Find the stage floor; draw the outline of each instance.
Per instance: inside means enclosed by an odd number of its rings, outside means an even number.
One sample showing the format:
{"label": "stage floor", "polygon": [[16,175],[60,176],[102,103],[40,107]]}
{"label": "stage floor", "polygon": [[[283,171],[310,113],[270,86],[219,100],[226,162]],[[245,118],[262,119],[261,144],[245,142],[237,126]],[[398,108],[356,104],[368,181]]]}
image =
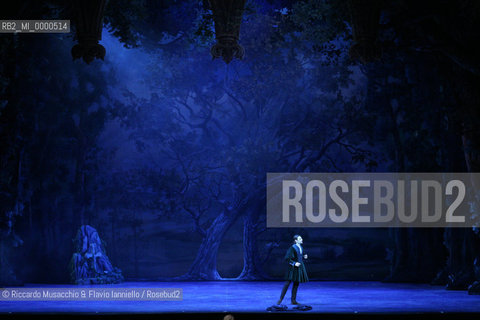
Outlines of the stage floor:
{"label": "stage floor", "polygon": [[[55,288],[63,287],[110,288],[183,288],[183,301],[178,301],[22,301],[0,301],[0,313],[123,313],[133,313],[226,312],[242,312],[267,313],[266,308],[277,302],[283,282],[208,281],[210,282],[129,282],[113,285],[82,286],[62,285],[26,284],[25,287]],[[313,281],[300,285],[296,299],[301,303],[310,305],[314,309],[301,313],[408,313],[427,312],[439,313],[462,312],[480,312],[480,296],[468,295],[467,291],[447,291],[443,287],[424,284],[398,284],[374,282],[344,282]],[[290,307],[290,287],[283,302]]]}

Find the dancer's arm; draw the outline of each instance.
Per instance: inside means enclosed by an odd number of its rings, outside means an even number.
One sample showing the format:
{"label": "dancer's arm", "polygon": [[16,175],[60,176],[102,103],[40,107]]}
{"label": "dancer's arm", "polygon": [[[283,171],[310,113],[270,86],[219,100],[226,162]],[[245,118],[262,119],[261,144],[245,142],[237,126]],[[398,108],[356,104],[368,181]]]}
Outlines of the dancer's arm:
{"label": "dancer's arm", "polygon": [[296,267],[300,266],[300,263],[295,261],[294,249],[291,247],[290,247],[287,252],[285,258],[286,261],[292,266]]}

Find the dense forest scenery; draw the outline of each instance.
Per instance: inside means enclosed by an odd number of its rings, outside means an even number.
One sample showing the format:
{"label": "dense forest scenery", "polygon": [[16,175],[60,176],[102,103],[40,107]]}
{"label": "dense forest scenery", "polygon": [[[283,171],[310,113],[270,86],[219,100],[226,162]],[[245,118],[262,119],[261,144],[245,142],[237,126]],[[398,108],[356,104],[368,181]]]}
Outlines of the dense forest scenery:
{"label": "dense forest scenery", "polygon": [[[366,280],[429,283],[480,294],[480,236],[477,228],[383,228],[321,229],[266,228],[265,187],[267,172],[478,172],[480,168],[480,49],[480,2],[475,0],[443,1],[278,0],[214,1],[183,0],[37,1],[18,1],[0,10],[2,19],[71,19],[73,32],[50,34],[0,34],[0,285],[76,282],[74,266],[96,256],[116,275],[101,281],[146,280],[282,280],[285,269],[283,258],[294,234],[301,234],[309,254],[307,266],[311,280]],[[81,254],[86,239],[94,242],[98,251]],[[473,203],[472,214],[477,217],[480,208]]]}

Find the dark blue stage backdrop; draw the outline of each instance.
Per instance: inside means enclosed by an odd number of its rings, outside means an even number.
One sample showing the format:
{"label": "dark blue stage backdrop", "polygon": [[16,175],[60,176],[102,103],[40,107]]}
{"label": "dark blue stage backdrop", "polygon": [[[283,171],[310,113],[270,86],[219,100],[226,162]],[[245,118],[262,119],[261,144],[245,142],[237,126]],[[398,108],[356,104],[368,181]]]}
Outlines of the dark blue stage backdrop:
{"label": "dark blue stage backdrop", "polygon": [[[479,84],[478,42],[479,8],[474,1],[385,2],[290,0],[206,1],[143,0],[127,1],[29,1],[0,10],[1,19],[71,20],[70,33],[0,33],[0,287],[43,288],[183,288],[183,300],[167,302],[0,302],[0,312],[262,312],[278,302],[289,263],[284,256],[298,234],[309,257],[304,262],[310,282],[300,283],[297,300],[313,307],[309,312],[479,312],[480,248],[477,228],[266,228],[266,175],[270,172],[477,172],[480,168]],[[291,286],[282,303],[291,310]],[[478,206],[472,203],[472,213],[477,218]]]}

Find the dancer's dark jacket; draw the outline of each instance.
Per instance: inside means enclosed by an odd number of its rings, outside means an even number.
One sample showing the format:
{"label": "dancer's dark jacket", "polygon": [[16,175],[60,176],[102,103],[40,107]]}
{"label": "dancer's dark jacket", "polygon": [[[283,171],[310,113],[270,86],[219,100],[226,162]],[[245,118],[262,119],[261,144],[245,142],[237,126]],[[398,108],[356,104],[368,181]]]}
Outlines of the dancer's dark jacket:
{"label": "dancer's dark jacket", "polygon": [[[288,269],[285,275],[285,280],[289,280],[295,282],[299,282],[301,283],[309,281],[306,269],[303,260],[303,255],[305,255],[305,249],[300,255],[300,250],[297,245],[292,245],[287,251],[285,258],[289,265]],[[295,262],[299,262],[301,266],[295,267]]]}

